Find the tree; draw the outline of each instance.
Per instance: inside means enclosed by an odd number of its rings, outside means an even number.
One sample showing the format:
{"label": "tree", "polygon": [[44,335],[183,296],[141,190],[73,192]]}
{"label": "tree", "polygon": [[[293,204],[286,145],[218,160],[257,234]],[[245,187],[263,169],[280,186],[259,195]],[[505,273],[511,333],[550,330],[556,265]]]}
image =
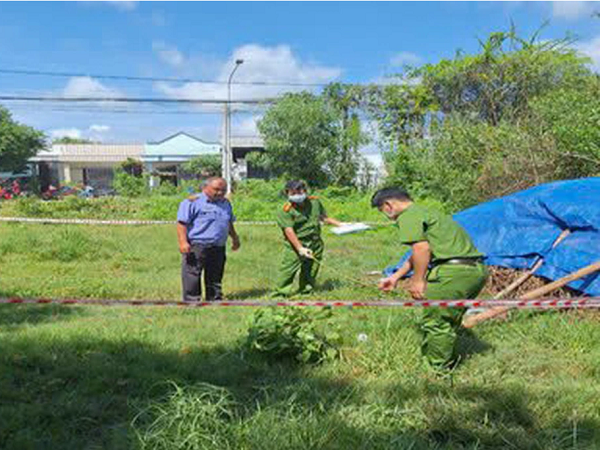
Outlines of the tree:
{"label": "tree", "polygon": [[52,141],[53,144],[92,144],[95,142],[93,141],[88,139],[82,138],[75,138],[67,136],[63,136]]}
{"label": "tree", "polygon": [[407,76],[399,77],[399,82],[381,86],[372,84],[363,87],[360,96],[361,107],[370,118],[376,123],[379,136],[379,143],[387,150],[394,150],[400,145],[408,145],[411,139],[424,137],[428,117],[432,120],[436,118],[430,114],[437,110],[436,106],[430,91],[423,86],[412,73]]}
{"label": "tree", "polygon": [[43,133],[31,127],[20,124],[13,120],[10,112],[6,109],[0,106],[0,171],[19,171],[23,169],[27,163],[28,159],[36,155],[45,145],[45,138]]}
{"label": "tree", "polygon": [[260,132],[264,139],[265,145],[264,163],[275,176],[283,176],[302,179],[315,186],[324,186],[328,180],[326,169],[327,159],[331,149],[337,147],[340,131],[335,111],[328,107],[322,99],[312,94],[304,92],[285,95],[265,113],[263,119],[259,121],[258,126]]}
{"label": "tree", "polygon": [[334,83],[327,86],[322,95],[327,105],[335,112],[338,124],[338,141],[336,146],[328,149],[326,168],[331,183],[338,186],[352,186],[356,184],[361,162],[360,148],[369,143],[368,135],[362,131],[360,116],[360,96],[361,90],[356,86],[338,83]]}
{"label": "tree", "polygon": [[132,158],[128,157],[126,160],[121,163],[119,167],[122,171],[131,176],[137,177],[141,177],[143,173],[143,165],[142,161]]}
{"label": "tree", "polygon": [[114,177],[112,182],[112,186],[119,195],[127,197],[139,197],[148,193],[148,181],[147,176],[135,176],[128,173],[122,168],[117,168],[114,173]]}
{"label": "tree", "polygon": [[600,79],[592,78],[586,83],[581,83],[577,89],[570,88],[557,90],[533,100],[530,105],[533,112],[532,125],[551,138],[557,157],[553,164],[553,173],[556,178],[573,178],[592,175],[600,175],[600,101]]}
{"label": "tree", "polygon": [[221,176],[221,157],[218,155],[200,155],[190,160],[183,165],[184,171],[199,178],[206,178],[214,176]]}
{"label": "tree", "polygon": [[452,60],[443,60],[435,64],[427,64],[415,71],[415,75],[420,76],[424,87],[431,92],[438,110],[445,114],[456,113],[496,125],[503,119],[516,120],[526,114],[529,101],[533,98],[555,89],[556,87],[575,86],[589,76],[589,70],[584,66],[588,59],[579,56],[575,50],[569,47],[570,39],[536,42],[537,32],[528,40],[517,37],[516,30],[512,28],[507,32],[492,32],[486,42],[480,41],[481,51],[474,55],[458,55]]}
{"label": "tree", "polygon": [[[536,42],[537,34],[528,40],[520,39],[512,29],[508,32],[492,33],[476,55],[457,54],[455,58],[417,68],[414,72],[420,79],[419,88],[426,100],[425,107],[409,122],[409,133],[387,134],[396,140],[386,158],[386,166],[391,181],[403,184],[417,196],[433,197],[446,203],[453,208],[458,209],[555,179],[595,175],[599,172],[598,97],[598,80],[585,64],[589,61],[568,46],[569,40]],[[402,109],[389,109],[389,103],[397,105],[417,97],[411,87],[400,88],[396,98],[372,106],[387,124],[395,122],[386,119]]]}

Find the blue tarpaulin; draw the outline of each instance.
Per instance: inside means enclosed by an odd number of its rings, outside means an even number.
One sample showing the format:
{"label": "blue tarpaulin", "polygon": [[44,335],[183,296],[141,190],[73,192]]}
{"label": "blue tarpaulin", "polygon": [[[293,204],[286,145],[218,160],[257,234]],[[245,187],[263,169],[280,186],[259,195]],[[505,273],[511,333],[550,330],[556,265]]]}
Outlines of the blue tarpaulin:
{"label": "blue tarpaulin", "polygon": [[[485,261],[487,265],[519,269],[529,269],[540,256],[545,260],[536,275],[555,280],[600,260],[600,177],[581,179],[555,182],[541,185],[469,208],[453,216],[467,231],[480,251],[486,255]],[[600,276],[598,272],[573,282],[568,285],[589,295],[600,296]],[[570,229],[570,234],[553,249],[554,243],[564,229]],[[385,269],[384,273],[389,274],[398,268],[409,255],[405,255],[398,265]]]}

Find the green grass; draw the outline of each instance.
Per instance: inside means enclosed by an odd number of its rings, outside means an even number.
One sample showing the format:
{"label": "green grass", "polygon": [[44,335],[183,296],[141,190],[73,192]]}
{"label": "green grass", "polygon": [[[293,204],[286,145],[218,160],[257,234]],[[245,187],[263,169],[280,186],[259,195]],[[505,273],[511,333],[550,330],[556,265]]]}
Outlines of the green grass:
{"label": "green grass", "polygon": [[[253,310],[238,308],[194,310],[168,309],[0,305],[0,448],[5,449],[390,449],[600,449],[600,324],[598,315],[574,313],[518,313],[507,323],[489,323],[460,339],[465,361],[449,380],[437,378],[420,360],[415,326],[419,311],[382,309],[335,310],[334,317],[344,340],[341,359],[316,366],[271,363],[245,352],[242,345]],[[179,299],[179,259],[173,227],[92,227],[0,224],[0,294],[61,297]],[[326,236],[327,255],[317,298],[373,298],[377,291],[353,286],[345,277],[365,278],[364,271],[375,270],[397,258],[392,231],[387,229],[347,237]],[[225,288],[230,298],[255,298],[270,290],[279,259],[279,235],[275,228],[242,226],[243,249],[229,255]],[[357,334],[367,333],[368,341],[358,342]]]}
{"label": "green grass", "polygon": [[[4,295],[57,297],[76,296],[95,298],[175,300],[180,298],[180,259],[174,226],[110,227],[106,226],[10,224],[0,224],[0,263],[2,267],[0,293]],[[320,297],[336,299],[360,296],[364,298],[379,295],[376,289],[362,288],[347,278],[356,278],[364,283],[371,282],[364,272],[380,269],[398,257],[384,250],[394,243],[393,230],[389,227],[381,227],[359,235],[336,237],[327,231],[325,235],[328,252],[323,262]],[[282,240],[281,234],[275,226],[249,226],[238,225],[243,247],[240,252],[228,252],[228,262],[224,283],[229,298],[238,299],[265,297],[269,292],[278,270]]]}
{"label": "green grass", "polygon": [[[44,201],[33,197],[0,201],[0,216],[7,217],[81,218],[88,219],[175,220],[180,203],[188,194],[168,195],[151,195],[139,198],[115,197],[106,197],[90,199],[84,199],[71,196],[61,200]],[[242,220],[257,221],[272,221],[276,219],[276,215],[286,201],[284,197],[278,195],[264,196],[259,192],[250,193],[233,193],[232,203],[237,216]],[[321,197],[330,215],[344,221],[382,221],[383,217],[378,211],[370,207],[370,195],[353,192],[346,197]],[[439,203],[427,202],[438,207]]]}

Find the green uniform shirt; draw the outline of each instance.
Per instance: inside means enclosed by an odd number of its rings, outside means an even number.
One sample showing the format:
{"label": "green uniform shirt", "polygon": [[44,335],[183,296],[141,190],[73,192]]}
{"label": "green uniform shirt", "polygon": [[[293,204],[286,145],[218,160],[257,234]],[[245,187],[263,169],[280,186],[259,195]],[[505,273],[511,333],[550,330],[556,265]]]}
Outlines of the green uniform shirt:
{"label": "green uniform shirt", "polygon": [[400,234],[399,239],[404,244],[410,245],[416,242],[425,241],[429,243],[432,253],[431,262],[456,258],[470,258],[484,256],[476,248],[467,232],[450,216],[436,210],[412,203],[398,218],[397,223]]}
{"label": "green uniform shirt", "polygon": [[301,205],[295,205],[287,202],[277,215],[277,225],[283,229],[289,227],[293,228],[297,236],[300,241],[316,239],[320,237],[321,233],[321,227],[320,223],[321,217],[326,216],[325,210],[321,202],[316,198],[309,197]]}

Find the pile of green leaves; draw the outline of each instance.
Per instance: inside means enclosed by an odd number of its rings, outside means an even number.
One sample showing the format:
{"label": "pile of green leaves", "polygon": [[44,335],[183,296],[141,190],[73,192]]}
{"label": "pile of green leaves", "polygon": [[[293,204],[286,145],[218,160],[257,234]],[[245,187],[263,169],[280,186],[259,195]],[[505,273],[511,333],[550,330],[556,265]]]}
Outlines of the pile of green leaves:
{"label": "pile of green leaves", "polygon": [[[319,363],[325,360],[336,358],[339,354],[338,346],[341,342],[340,335],[331,321],[332,313],[331,308],[324,308],[319,311],[312,311],[299,307],[292,307],[288,308],[261,308],[254,315],[248,333],[246,344],[250,351],[257,352],[275,360],[291,359],[301,363]],[[327,326],[318,326],[323,324]]]}

